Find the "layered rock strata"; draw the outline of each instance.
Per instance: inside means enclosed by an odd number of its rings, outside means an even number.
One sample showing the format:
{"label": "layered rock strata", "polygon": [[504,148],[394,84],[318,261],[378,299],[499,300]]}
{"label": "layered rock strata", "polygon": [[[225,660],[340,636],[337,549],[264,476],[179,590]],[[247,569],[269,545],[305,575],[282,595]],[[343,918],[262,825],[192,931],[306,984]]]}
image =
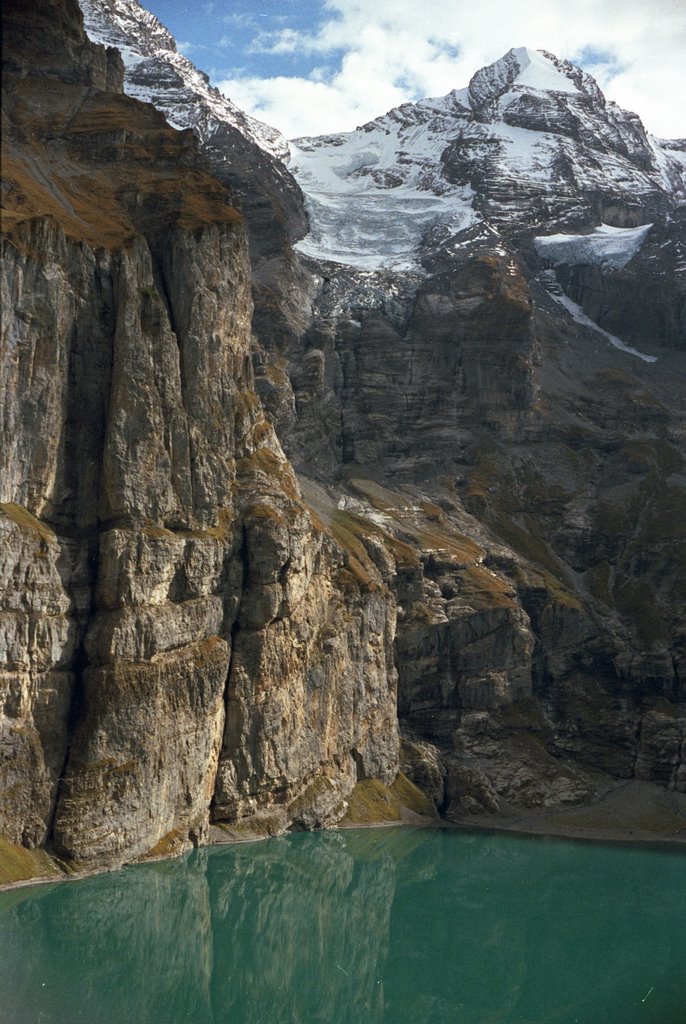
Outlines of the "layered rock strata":
{"label": "layered rock strata", "polygon": [[391,782],[397,771],[396,675],[391,656],[396,609],[378,571],[359,576],[308,510],[253,388],[250,326],[252,310],[246,232],[227,189],[210,176],[190,134],[170,129],[159,112],[120,93],[122,69],[118,55],[86,40],[76,3],[46,0],[29,12],[14,2],[4,5],[7,215],[3,258],[2,619],[2,832],[28,846],[49,842],[58,853],[84,863],[111,863],[204,840],[210,817],[274,814],[274,829],[336,821],[359,774]]}

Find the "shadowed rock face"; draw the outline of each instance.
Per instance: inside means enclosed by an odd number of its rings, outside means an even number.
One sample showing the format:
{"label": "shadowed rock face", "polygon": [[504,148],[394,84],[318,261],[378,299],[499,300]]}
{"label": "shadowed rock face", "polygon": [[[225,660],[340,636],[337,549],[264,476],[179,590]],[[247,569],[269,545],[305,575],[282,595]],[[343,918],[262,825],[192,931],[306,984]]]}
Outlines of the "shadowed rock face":
{"label": "shadowed rock face", "polygon": [[[297,141],[292,167],[306,194],[313,234],[297,245],[317,277],[316,294],[300,291],[313,319],[277,337],[256,324],[271,357],[257,367],[289,376],[294,398],[291,407],[265,383],[266,404],[298,471],[335,487],[338,511],[328,510],[339,536],[366,547],[385,545],[393,564],[390,580],[400,606],[395,651],[399,677],[399,715],[414,754],[405,765],[453,818],[500,808],[545,806],[583,801],[613,778],[669,778],[667,785],[683,789],[686,609],[684,587],[684,322],[683,144],[651,140],[636,117],[607,103],[592,79],[548,54],[514,51],[446,98],[405,105],[352,133]],[[349,220],[366,229],[370,201],[411,224],[418,196],[437,199],[436,223],[418,233],[413,249],[397,253],[397,232],[368,242],[367,263],[349,231]],[[660,756],[651,740],[655,714],[660,721]],[[320,190],[330,200],[325,216],[317,205]],[[422,743],[437,746],[443,767]]]}
{"label": "shadowed rock face", "polygon": [[[83,3],[99,37],[123,43],[133,31],[143,58],[126,80],[193,129],[176,132],[156,109],[121,93],[123,68],[116,52],[88,42],[73,0],[42,0],[30,10],[5,3],[4,168],[7,202],[3,263],[1,544],[2,830],[14,842],[49,845],[82,863],[116,863],[205,841],[211,820],[273,832],[335,823],[358,779],[394,780],[399,764],[399,714],[406,769],[448,817],[586,802],[617,779],[636,778],[686,792],[686,668],[683,301],[682,149],[650,141],[635,117],[606,104],[592,79],[550,55],[514,51],[445,99],[404,106],[350,135],[299,141],[295,170],[306,194],[313,236],[291,249],[307,224],[299,186],[279,158],[283,145],[206,88],[188,92],[188,67],[159,22],[130,0]],[[367,217],[367,191],[393,215],[395,187],[412,193],[398,216],[420,217],[387,236],[403,256],[353,251],[336,260],[317,224],[316,182],[329,148],[337,156],[347,220]],[[537,141],[511,155],[515,130]],[[418,137],[433,140],[429,157],[410,148]],[[246,197],[238,214],[227,181]],[[603,160],[626,176],[603,177]],[[435,218],[424,218],[429,193]]]}

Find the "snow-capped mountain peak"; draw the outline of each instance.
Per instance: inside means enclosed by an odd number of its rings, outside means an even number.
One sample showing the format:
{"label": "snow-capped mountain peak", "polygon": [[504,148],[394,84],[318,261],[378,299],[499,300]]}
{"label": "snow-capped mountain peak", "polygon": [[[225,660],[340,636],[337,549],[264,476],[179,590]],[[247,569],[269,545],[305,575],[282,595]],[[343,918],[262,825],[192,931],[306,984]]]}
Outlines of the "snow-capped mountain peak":
{"label": "snow-capped mountain peak", "polygon": [[673,195],[683,189],[681,156],[650,139],[637,116],[607,102],[592,76],[548,52],[519,46],[474,75],[466,89],[455,90],[444,97],[405,104],[350,133],[295,140],[290,167],[307,198],[311,232],[298,246],[302,254],[363,269],[416,269],[431,248],[449,254],[480,233],[533,231],[590,231],[604,219],[618,227],[635,227],[666,211]]}
{"label": "snow-capped mountain peak", "polygon": [[570,76],[565,73],[564,65],[544,51],[535,50],[525,47],[512,49],[496,62],[476,72],[469,84],[469,97],[474,108],[481,108],[498,100],[504,93],[512,91],[549,91],[561,93],[578,93],[579,89]]}

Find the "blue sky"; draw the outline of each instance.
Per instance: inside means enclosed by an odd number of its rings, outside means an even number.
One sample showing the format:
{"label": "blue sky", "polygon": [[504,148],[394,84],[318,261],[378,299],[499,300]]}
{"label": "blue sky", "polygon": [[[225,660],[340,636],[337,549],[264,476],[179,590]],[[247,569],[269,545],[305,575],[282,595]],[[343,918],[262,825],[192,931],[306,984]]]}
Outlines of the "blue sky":
{"label": "blue sky", "polygon": [[236,75],[252,75],[267,77],[276,73],[292,76],[310,74],[313,65],[309,55],[290,52],[282,55],[265,53],[263,40],[283,31],[308,32],[319,22],[322,5],[311,0],[264,0],[256,2],[217,0],[192,4],[178,0],[141,0],[142,5],[153,11],[175,36],[179,48],[215,80]]}
{"label": "blue sky", "polygon": [[210,76],[213,83],[245,110],[280,129],[288,137],[351,129],[407,100],[443,94],[466,85],[474,71],[501,56],[512,46],[543,48],[581,65],[597,78],[607,97],[640,114],[649,130],[666,137],[686,136],[686,0],[528,0],[486,0],[479,4],[462,0],[241,0],[203,0],[196,4],[173,0],[141,0],[173,32],[181,51]]}

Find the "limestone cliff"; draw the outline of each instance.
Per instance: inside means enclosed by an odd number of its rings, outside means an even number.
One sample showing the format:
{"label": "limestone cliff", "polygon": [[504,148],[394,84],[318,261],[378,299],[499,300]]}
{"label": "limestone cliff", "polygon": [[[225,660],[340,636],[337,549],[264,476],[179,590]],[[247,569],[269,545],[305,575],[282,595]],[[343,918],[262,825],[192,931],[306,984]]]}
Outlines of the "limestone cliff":
{"label": "limestone cliff", "polygon": [[117,53],[87,41],[75,0],[43,0],[29,9],[16,1],[3,5],[5,66],[3,122],[5,207],[2,294],[2,656],[2,795],[0,829],[10,840],[31,846],[48,842],[60,854],[84,863],[111,863],[204,840],[209,820],[262,815],[273,830],[336,821],[359,774],[392,782],[397,770],[396,671],[391,657],[396,607],[378,569],[362,574],[310,513],[252,385],[250,272],[245,227],[227,188],[208,172],[190,132],[175,132],[155,109],[121,94],[122,66]]}

